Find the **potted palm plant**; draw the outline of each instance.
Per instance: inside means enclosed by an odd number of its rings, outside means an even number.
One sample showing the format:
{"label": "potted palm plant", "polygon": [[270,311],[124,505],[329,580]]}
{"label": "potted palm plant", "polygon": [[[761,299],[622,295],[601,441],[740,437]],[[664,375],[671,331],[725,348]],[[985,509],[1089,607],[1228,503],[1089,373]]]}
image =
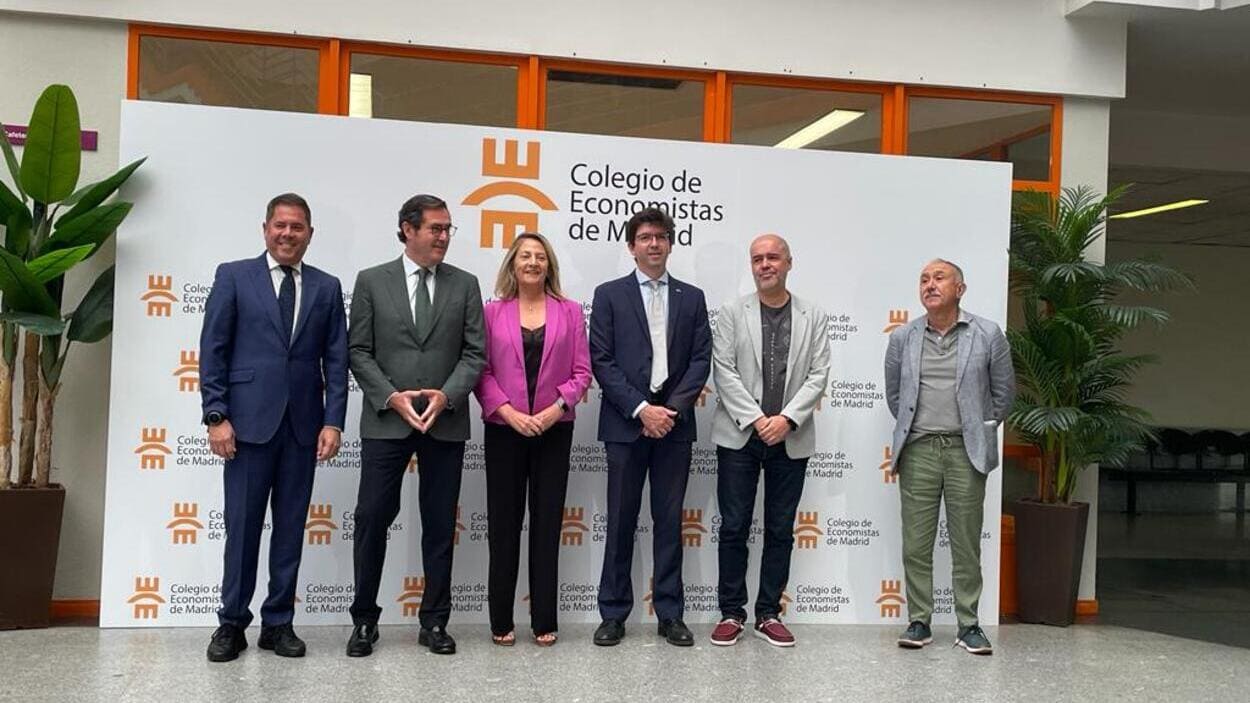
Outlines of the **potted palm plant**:
{"label": "potted palm plant", "polygon": [[[0,583],[0,629],[43,626],[48,622],[65,490],[51,481],[53,416],[67,354],[73,343],[94,343],[112,332],[113,267],[104,270],[77,304],[67,311],[64,293],[64,274],[97,252],[128,214],[133,204],[112,197],[142,161],[132,163],[105,180],[78,188],[81,154],[79,115],[75,96],[66,85],[52,85],[43,92],[32,113],[20,162],[1,126],[0,142],[13,188],[0,179],[0,226],[5,230],[0,255],[0,527],[0,560],[11,567]],[[19,367],[22,383],[19,450],[15,466],[13,451],[13,395]]]}
{"label": "potted palm plant", "polygon": [[1193,287],[1188,277],[1162,264],[1134,259],[1105,264],[1089,259],[1087,252],[1103,235],[1108,207],[1124,194],[1124,187],[1102,196],[1085,187],[1063,190],[1057,198],[1048,193],[1019,193],[1014,204],[1010,251],[1011,287],[1023,304],[1024,325],[1008,331],[1018,386],[1017,400],[1008,420],[1017,434],[1040,451],[1041,461],[1036,497],[1013,503],[1016,529],[1019,618],[1025,622],[1067,625],[1073,622],[1082,561],[1089,504],[1072,500],[1080,473],[1093,464],[1120,465],[1151,436],[1148,413],[1126,402],[1125,395],[1136,371],[1154,359],[1122,352],[1118,346],[1125,333],[1146,322],[1165,324],[1169,315],[1161,308],[1123,302],[1122,292],[1159,292]]}

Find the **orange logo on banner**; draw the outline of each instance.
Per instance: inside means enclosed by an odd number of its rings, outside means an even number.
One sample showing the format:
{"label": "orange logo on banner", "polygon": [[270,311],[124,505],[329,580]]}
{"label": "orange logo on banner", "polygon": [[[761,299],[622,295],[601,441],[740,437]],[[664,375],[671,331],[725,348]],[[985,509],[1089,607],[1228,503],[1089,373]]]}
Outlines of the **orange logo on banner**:
{"label": "orange logo on banner", "polygon": [[[558,210],[556,204],[544,193],[532,185],[519,181],[524,180],[537,180],[540,176],[540,143],[536,141],[526,142],[526,156],[524,164],[519,161],[519,142],[514,139],[504,139],[503,161],[498,160],[497,139],[488,137],[483,139],[482,146],[481,172],[483,177],[521,180],[500,180],[480,186],[461,202],[465,205],[476,206],[496,196],[516,196],[527,200],[541,210]],[[480,223],[480,248],[491,248],[495,246],[495,227],[499,226],[502,236],[500,247],[507,248],[511,246],[517,234],[527,231],[538,231],[539,213],[493,209],[482,209]]]}
{"label": "orange logo on banner", "polygon": [[909,311],[905,309],[893,309],[888,312],[888,324],[882,330],[883,333],[889,333],[898,328],[908,323],[909,319]]}
{"label": "orange logo on banner", "polygon": [[648,615],[654,615],[654,577],[649,578],[649,589],[643,599],[643,600],[647,605],[647,611]]}
{"label": "orange logo on banner", "polygon": [[166,455],[172,454],[172,450],[165,444],[167,433],[166,427],[143,427],[141,431],[141,445],[133,451],[139,455],[139,468],[161,470],[165,469],[165,461]]}
{"label": "orange logo on banner", "polygon": [[415,453],[410,459],[407,465],[406,473],[415,473],[417,469],[418,463]]}
{"label": "orange logo on banner", "polygon": [[133,619],[156,619],[159,615],[159,606],[167,601],[159,595],[160,581],[159,577],[135,577],[135,592],[126,602],[133,605]]}
{"label": "orange logo on banner", "polygon": [[197,392],[199,387],[199,369],[198,352],[194,350],[181,350],[179,366],[172,374],[178,377],[178,386],[180,392]]}
{"label": "orange logo on banner", "polygon": [[883,482],[886,484],[896,483],[898,477],[893,471],[893,464],[892,447],[889,445],[884,445],[883,460],[879,467],[883,474]]}
{"label": "orange logo on banner", "polygon": [[907,602],[902,595],[902,586],[900,580],[881,580],[881,594],[875,601],[880,607],[880,615],[884,618],[898,618],[901,614],[901,606]]}
{"label": "orange logo on banner", "polygon": [[453,537],[453,546],[459,545],[460,541],[461,532],[467,529],[465,525],[461,521],[461,506],[457,504],[456,513],[455,531]]}
{"label": "orange logo on banner", "polygon": [[591,391],[599,388],[595,381],[592,380],[590,385],[584,390],[582,395],[579,401],[579,404],[583,404],[589,402],[589,395]]}
{"label": "orange logo on banner", "polygon": [[822,534],[819,524],[819,516],[818,511],[805,512],[799,511],[796,516],[797,524],[794,530],[796,541],[796,546],[801,549],[815,549]]}
{"label": "orange logo on banner", "polygon": [[687,547],[701,547],[703,535],[708,532],[703,523],[704,510],[700,509],[683,509],[681,531],[683,545]]}
{"label": "orange logo on banner", "polygon": [[170,317],[172,313],[172,303],[177,302],[177,298],[172,292],[172,276],[149,274],[147,278],[147,291],[139,298],[146,303],[146,316],[151,317]]}
{"label": "orange logo on banner", "polygon": [[309,520],[306,524],[308,545],[326,545],[331,543],[332,531],[338,529],[337,525],[332,521],[332,504],[310,504],[308,511]]}
{"label": "orange logo on banner", "polygon": [[584,521],[585,507],[565,507],[563,511],[561,538],[561,544],[568,546],[579,546],[583,544],[584,534],[589,532],[589,528]]}
{"label": "orange logo on banner", "polygon": [[397,602],[402,603],[402,617],[412,617],[418,614],[423,597],[426,582],[424,576],[404,576],[403,581],[403,591],[397,599]]}
{"label": "orange logo on banner", "polygon": [[787,592],[783,591],[779,600],[780,608],[779,616],[785,617],[788,609],[788,605],[792,602],[792,598]]}
{"label": "orange logo on banner", "polygon": [[180,503],[174,502],[173,507],[173,520],[167,524],[166,528],[172,530],[172,544],[196,544],[199,530],[203,529],[204,525],[197,520],[198,514],[198,503]]}
{"label": "orange logo on banner", "polygon": [[698,407],[705,407],[708,396],[713,392],[711,387],[705,385],[695,400],[695,405]]}

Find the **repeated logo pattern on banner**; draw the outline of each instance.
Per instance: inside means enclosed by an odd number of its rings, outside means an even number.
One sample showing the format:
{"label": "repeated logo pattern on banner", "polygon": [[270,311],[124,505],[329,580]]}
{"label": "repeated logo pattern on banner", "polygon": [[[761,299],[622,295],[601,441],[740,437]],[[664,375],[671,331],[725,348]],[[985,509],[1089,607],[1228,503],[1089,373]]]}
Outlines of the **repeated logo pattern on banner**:
{"label": "repeated logo pattern on banner", "polygon": [[[831,318],[832,374],[817,414],[817,447],[793,529],[793,568],[781,603],[792,622],[903,623],[906,619],[898,498],[881,364],[889,332],[919,315],[917,272],[932,257],[961,263],[970,284],[964,307],[1001,322],[1005,315],[1010,168],[1002,164],[799,151],[129,102],[123,106],[121,159],[150,158],[127,192],[138,204],[118,239],[101,622],[104,626],[215,625],[224,538],[221,461],[211,454],[200,419],[198,333],[217,262],[261,255],[264,205],[277,192],[298,191],[311,202],[315,232],[306,261],[340,277],[348,299],[357,270],[401,255],[395,236],[397,208],[415,192],[435,193],[448,201],[459,230],[446,260],[476,274],[489,298],[499,261],[518,232],[537,229],[552,238],[567,292],[588,314],[595,285],[633,270],[624,240],[624,223],[635,210],[654,203],[673,214],[678,229],[670,270],[705,289],[713,325],[720,304],[753,290],[746,248],[755,235],[775,231],[790,240],[795,260],[790,289],[824,306]],[[319,465],[306,521],[296,618],[303,624],[346,624],[352,595],[353,511],[360,463],[359,390],[354,380],[341,455]],[[560,612],[564,622],[597,622],[596,594],[606,528],[606,471],[602,445],[595,440],[601,391],[593,385],[579,405],[561,536]],[[696,409],[699,425],[681,530],[688,620],[705,623],[717,619],[716,584],[720,518],[715,498],[716,452],[707,438],[717,398],[711,379]],[[456,530],[452,623],[486,622],[487,521],[480,422],[467,448]],[[391,530],[380,602],[383,623],[414,622],[424,593],[414,459],[404,481],[401,512]],[[983,538],[983,623],[997,622],[999,475],[988,481]],[[645,500],[634,565],[635,619],[650,619],[651,527]],[[943,521],[935,564],[937,622],[953,622],[949,550]],[[754,595],[763,539],[761,507],[757,506],[748,586]],[[263,545],[254,613],[265,595],[267,549]],[[519,617],[529,608],[524,565],[515,601]]]}

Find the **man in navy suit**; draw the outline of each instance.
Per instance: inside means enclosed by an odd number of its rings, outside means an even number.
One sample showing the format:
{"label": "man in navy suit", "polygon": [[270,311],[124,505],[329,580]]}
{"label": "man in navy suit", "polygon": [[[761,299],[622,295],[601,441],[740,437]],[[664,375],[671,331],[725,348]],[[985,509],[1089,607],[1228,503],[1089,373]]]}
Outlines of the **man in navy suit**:
{"label": "man in navy suit", "polygon": [[596,646],[617,645],[624,635],[624,622],[633,607],[631,565],[644,481],[650,478],[650,500],[653,523],[654,586],[652,602],[659,621],[658,633],[674,646],[692,646],[693,636],[683,621],[681,514],[696,431],[694,406],[710,373],[712,343],[704,295],[700,289],[671,277],[666,270],[675,230],[673,221],[663,210],[648,208],[632,216],[626,227],[626,241],[638,267],[627,276],[599,285],[594,294],[589,338],[593,372],[603,392],[598,437],[605,445],[608,474],[608,514],[606,544],[598,598],[602,623],[593,635]]}
{"label": "man in navy suit", "polygon": [[259,257],[220,264],[207,302],[200,341],[200,375],[203,417],[212,451],[224,459],[224,505],[226,538],[219,624],[206,651],[210,661],[232,661],[247,646],[244,630],[253,618],[249,606],[255,587],[260,539],[268,503],[272,513],[268,596],[261,609],[260,647],[288,657],[303,657],[306,645],[292,631],[296,580],[301,557],[301,542],[317,462],[337,455],[346,411],[348,354],[344,306],[339,279],[301,262],[313,234],[309,205],[301,196],[288,192],[270,200],[262,228],[267,252]]}

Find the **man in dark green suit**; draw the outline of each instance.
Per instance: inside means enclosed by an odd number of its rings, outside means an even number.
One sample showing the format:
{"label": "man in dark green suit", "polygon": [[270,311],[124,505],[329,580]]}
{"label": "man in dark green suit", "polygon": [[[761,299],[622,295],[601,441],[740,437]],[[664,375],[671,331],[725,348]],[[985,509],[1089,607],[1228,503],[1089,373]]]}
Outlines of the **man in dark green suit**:
{"label": "man in dark green suit", "polygon": [[405,247],[401,257],[358,273],[351,307],[349,337],[350,367],[364,394],[361,422],[362,463],[355,518],[354,545],[355,597],[350,610],[355,626],[347,645],[348,656],[369,656],[378,637],[377,624],[382,609],[376,604],[389,529],[398,513],[403,474],[412,455],[417,454],[425,589],[420,611],[419,643],[439,655],[455,653],[455,640],[445,631],[450,611],[453,542],[465,444],[470,435],[468,396],[485,364],[482,301],[477,277],[442,261],[455,231],[445,201],[430,195],[417,195],[405,202],[399,213],[399,238]]}

